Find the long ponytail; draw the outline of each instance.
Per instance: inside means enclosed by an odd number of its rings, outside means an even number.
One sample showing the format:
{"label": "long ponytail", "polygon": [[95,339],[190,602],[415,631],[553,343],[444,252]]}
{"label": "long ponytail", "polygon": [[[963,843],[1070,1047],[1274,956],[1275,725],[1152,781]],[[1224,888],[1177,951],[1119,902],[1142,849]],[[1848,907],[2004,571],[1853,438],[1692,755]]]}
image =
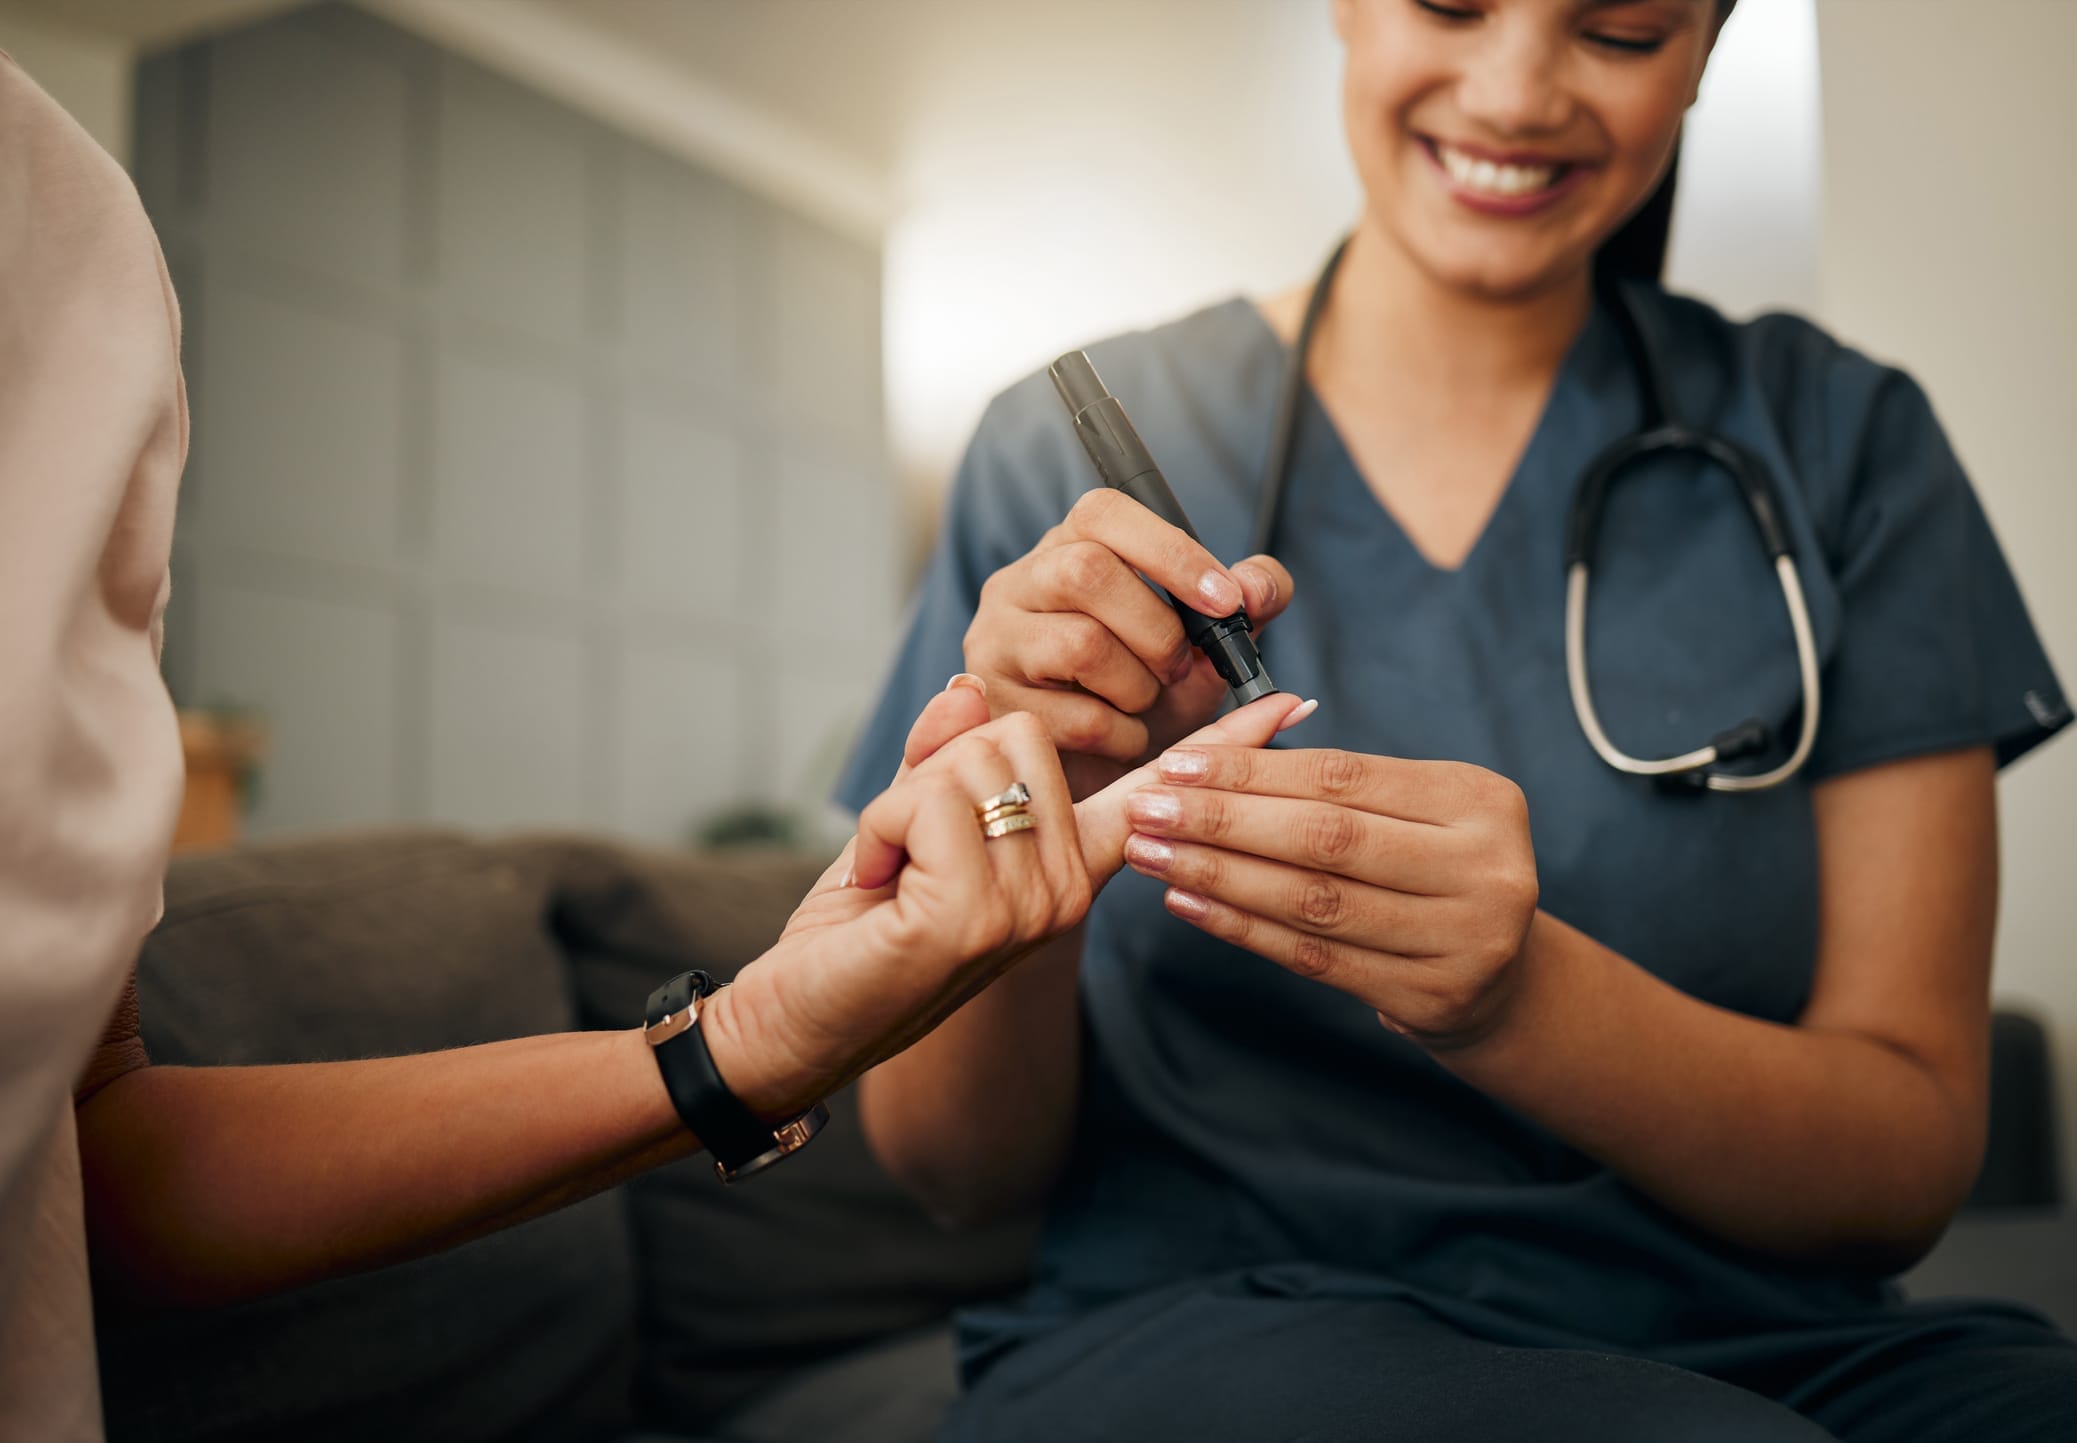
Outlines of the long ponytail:
{"label": "long ponytail", "polygon": [[1677,150],[1662,179],[1641,207],[1606,240],[1595,254],[1594,265],[1597,281],[1642,280],[1656,283],[1662,279],[1676,191],[1679,159]]}

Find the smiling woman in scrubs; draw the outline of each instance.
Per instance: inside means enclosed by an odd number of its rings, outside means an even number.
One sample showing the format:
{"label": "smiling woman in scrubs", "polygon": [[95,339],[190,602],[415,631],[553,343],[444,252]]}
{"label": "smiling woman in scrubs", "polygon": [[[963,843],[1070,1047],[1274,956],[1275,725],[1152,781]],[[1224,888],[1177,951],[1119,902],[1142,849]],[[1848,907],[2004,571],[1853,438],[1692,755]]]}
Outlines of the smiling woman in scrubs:
{"label": "smiling woman in scrubs", "polygon": [[[2034,1315],[2004,1305],[1906,1304],[1885,1279],[1929,1247],[1969,1189],[1985,1135],[1988,973],[1996,896],[1994,771],[2064,725],[2070,715],[1976,500],[1918,387],[1791,316],[1737,324],[1640,279],[1629,286],[1684,418],[1749,447],[1779,479],[1823,666],[1822,724],[1808,766],[1782,787],[1745,795],[1672,793],[1603,765],[1573,718],[1564,659],[1564,517],[1588,461],[1640,423],[1637,381],[1593,277],[1636,250],[1633,218],[1662,185],[1728,0],[1337,0],[1347,135],[1367,200],[1319,327],[1275,553],[1224,567],[1248,536],[1281,368],[1309,291],[1227,304],[1093,349],[1203,535],[1203,549],[1089,479],[1043,376],[993,403],[965,460],[912,630],[844,790],[857,802],[894,766],[906,720],[949,671],[982,674],[991,706],[1040,715],[1083,793],[1150,756],[1165,780],[1136,795],[1131,875],[1106,890],[1080,933],[1022,966],[865,1084],[865,1117],[882,1159],[943,1212],[960,1216],[1050,1197],[1050,1223],[1031,1291],[963,1322],[966,1394],[947,1435],[959,1439],[2048,1439],[2077,1420],[2077,1348]],[[1750,716],[1795,736],[1797,656],[1772,570],[1726,474],[1679,460],[1640,468],[1616,488],[1598,546],[1589,646],[1599,714],[1626,752],[1666,756]],[[1219,704],[1220,684],[1134,570],[1220,615],[1245,598],[1279,683],[1322,704],[1296,749],[1167,748]]]}

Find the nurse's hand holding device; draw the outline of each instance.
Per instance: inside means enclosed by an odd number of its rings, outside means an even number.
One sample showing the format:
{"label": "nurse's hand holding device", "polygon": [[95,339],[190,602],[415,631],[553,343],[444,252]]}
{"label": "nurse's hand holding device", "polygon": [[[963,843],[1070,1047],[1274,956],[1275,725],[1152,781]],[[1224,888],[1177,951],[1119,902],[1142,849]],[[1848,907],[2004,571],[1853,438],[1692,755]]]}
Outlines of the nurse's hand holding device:
{"label": "nurse's hand holding device", "polygon": [[[1127,495],[1194,540],[1200,538],[1117,398],[1109,393],[1085,352],[1071,351],[1056,359],[1048,373],[1072,418],[1076,435],[1105,486]],[[1188,644],[1210,660],[1240,706],[1278,691],[1265,667],[1252,634],[1253,624],[1244,607],[1220,618],[1205,615],[1184,601],[1169,595],[1168,600],[1183,627]]]}
{"label": "nurse's hand holding device", "polygon": [[[1129,463],[1146,451],[1079,352],[1055,364],[1054,377],[1101,472],[1105,455],[1120,463],[1106,486],[1087,492],[1031,552],[987,580],[963,644],[967,670],[985,679],[994,714],[1025,710],[1038,717],[1060,752],[1076,798],[1085,798],[1211,719],[1229,693],[1248,702],[1267,685],[1249,638],[1288,605],[1294,587],[1282,564],[1260,554],[1225,568],[1197,539],[1149,459],[1143,470]],[[1230,680],[1193,640],[1193,634],[1214,650],[1229,649]],[[1172,513],[1166,520],[1142,500],[1166,496]],[[1202,617],[1203,626],[1185,627],[1184,613]]]}

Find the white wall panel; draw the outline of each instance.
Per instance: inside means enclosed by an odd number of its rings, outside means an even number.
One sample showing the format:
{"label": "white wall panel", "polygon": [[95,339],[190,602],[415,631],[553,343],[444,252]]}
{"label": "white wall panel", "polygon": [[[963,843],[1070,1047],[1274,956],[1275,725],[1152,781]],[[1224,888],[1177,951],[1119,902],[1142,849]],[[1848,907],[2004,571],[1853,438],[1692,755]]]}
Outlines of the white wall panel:
{"label": "white wall panel", "polygon": [[880,677],[898,604],[894,506],[879,419],[877,255],[355,10],[318,7],[145,60],[138,90],[155,138],[138,150],[140,185],[188,305],[194,444],[184,500],[169,673],[183,703],[256,707],[276,737],[254,831],[408,820],[482,827],[577,825],[674,842],[725,805],[810,801],[795,789],[831,771]]}
{"label": "white wall panel", "polygon": [[[213,215],[233,242],[306,268],[371,281],[395,279],[404,268],[410,111],[406,75],[398,65],[309,24],[275,23],[233,33],[216,42],[208,70],[205,182]],[[139,169],[155,161],[149,153],[138,154]]]}
{"label": "white wall panel", "polygon": [[388,565],[397,559],[403,486],[401,436],[403,343],[394,328],[245,287],[212,269],[192,314],[190,342],[195,470],[185,487],[188,512],[212,541],[342,562]]}
{"label": "white wall panel", "polygon": [[434,423],[434,553],[443,572],[468,579],[551,593],[576,593],[584,583],[583,531],[587,512],[584,398],[574,379],[464,355],[449,355],[439,366]]}
{"label": "white wall panel", "polygon": [[583,326],[587,275],[585,246],[590,203],[584,128],[574,115],[499,79],[480,74],[456,62],[448,67],[441,92],[436,190],[438,263],[444,294],[476,316],[559,337],[577,333]]}
{"label": "white wall panel", "polygon": [[575,638],[504,628],[463,618],[445,618],[435,626],[431,651],[429,815],[489,827],[588,822],[584,782],[588,754],[583,719],[586,678],[582,649]]}
{"label": "white wall panel", "polygon": [[743,587],[752,579],[742,549],[745,524],[740,441],[727,430],[710,423],[645,404],[625,408],[620,441],[622,492],[619,571],[624,596],[639,605],[702,618],[726,617],[741,604]]}
{"label": "white wall panel", "polygon": [[738,667],[725,646],[700,647],[686,640],[634,638],[622,649],[617,717],[619,731],[614,792],[614,826],[627,834],[661,840],[685,840],[699,821],[731,806],[772,796],[768,779],[753,766],[741,730],[742,696]]}
{"label": "white wall panel", "polygon": [[184,614],[198,630],[193,657],[193,699],[207,705],[231,699],[264,717],[272,743],[250,821],[256,831],[299,831],[384,822],[397,816],[397,742],[396,737],[399,619],[387,609],[311,599],[264,587],[205,579],[197,584],[195,602]]}

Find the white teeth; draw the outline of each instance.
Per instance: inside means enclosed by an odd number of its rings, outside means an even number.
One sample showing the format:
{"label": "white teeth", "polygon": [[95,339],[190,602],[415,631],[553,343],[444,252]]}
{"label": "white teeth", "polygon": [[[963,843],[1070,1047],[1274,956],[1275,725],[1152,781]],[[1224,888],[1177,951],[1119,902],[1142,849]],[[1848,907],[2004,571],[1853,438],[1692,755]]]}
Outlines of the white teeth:
{"label": "white teeth", "polygon": [[1437,151],[1448,174],[1461,186],[1499,196],[1522,196],[1546,189],[1554,182],[1560,167],[1553,165],[1529,165],[1497,164],[1488,160],[1475,158],[1438,142]]}

